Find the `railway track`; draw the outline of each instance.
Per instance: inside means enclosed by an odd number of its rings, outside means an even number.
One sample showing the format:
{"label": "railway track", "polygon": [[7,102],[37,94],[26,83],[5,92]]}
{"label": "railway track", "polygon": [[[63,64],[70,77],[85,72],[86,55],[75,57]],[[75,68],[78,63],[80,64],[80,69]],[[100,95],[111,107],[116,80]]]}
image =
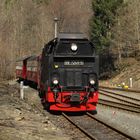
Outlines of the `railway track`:
{"label": "railway track", "polygon": [[127,96],[128,95],[123,95],[116,92],[110,91],[104,89],[100,89],[100,91],[106,92],[110,94],[113,94],[114,96],[114,94],[120,97],[121,97],[132,100],[138,102],[140,102],[140,99],[135,98]]}
{"label": "railway track", "polygon": [[120,91],[124,91],[131,92],[140,93],[140,90],[132,89],[124,89],[120,88],[110,87],[100,86],[100,88],[105,89],[116,90]]}
{"label": "railway track", "polygon": [[135,138],[119,130],[114,127],[111,126],[97,118],[96,118],[92,115],[89,113],[84,114],[86,115],[80,116],[68,116],[67,114],[63,113],[62,114],[64,118],[65,118],[72,124],[77,128],[89,138],[93,140],[123,140],[121,139],[126,140],[124,139],[136,140]]}
{"label": "railway track", "polygon": [[[129,138],[130,139],[134,140],[136,139],[126,134],[121,134],[118,132],[116,132],[117,130],[116,131],[110,128],[108,127],[110,126],[105,126],[105,124],[100,122],[99,120],[100,124],[98,126],[97,118],[95,118],[95,117],[90,114],[87,113],[85,116],[87,117],[83,119],[84,116],[79,116],[78,120],[80,121],[76,123],[76,118],[71,118],[75,120],[75,121],[71,120],[75,123],[76,124],[75,127],[78,124],[82,129],[83,127],[83,133],[87,135],[86,133],[88,133],[88,137],[91,139],[97,140],[101,139],[103,140],[107,139],[111,140],[118,139],[116,140],[120,139],[120,140]],[[42,106],[34,105],[34,104],[32,105],[36,107],[35,108],[45,116],[46,116],[46,113],[43,111]],[[98,128],[100,129],[98,130],[97,131],[93,133],[92,131],[96,130]],[[5,92],[7,92],[7,87],[5,87]],[[82,122],[86,122],[86,124],[84,123]],[[19,102],[21,101],[16,100]],[[94,119],[93,121],[92,116]],[[92,127],[93,125],[94,127],[94,128]],[[66,113],[65,115],[67,116]],[[1,87],[0,89],[1,91]],[[132,106],[134,106],[133,104]],[[2,88],[3,90],[3,87]],[[62,114],[63,116],[63,113]]]}
{"label": "railway track", "polygon": [[126,96],[118,94],[117,94],[114,92],[107,91],[103,90],[101,90],[100,89],[99,94],[112,98],[117,99],[119,101],[127,103],[135,106],[140,107],[140,103],[139,102],[140,100],[138,99],[133,98]]}
{"label": "railway track", "polygon": [[99,99],[98,104],[99,104],[111,107],[120,109],[132,112],[136,113],[140,113],[140,107],[133,105],[131,105],[123,103],[116,102],[108,100],[103,99]]}

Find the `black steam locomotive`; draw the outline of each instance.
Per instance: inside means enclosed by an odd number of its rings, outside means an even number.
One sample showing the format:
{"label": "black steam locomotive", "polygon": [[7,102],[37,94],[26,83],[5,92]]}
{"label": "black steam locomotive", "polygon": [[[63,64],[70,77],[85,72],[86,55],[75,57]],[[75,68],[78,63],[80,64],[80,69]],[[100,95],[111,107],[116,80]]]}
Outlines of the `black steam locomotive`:
{"label": "black steam locomotive", "polygon": [[96,110],[96,105],[98,101],[98,65],[99,67],[98,57],[95,53],[95,48],[91,42],[82,34],[74,34],[60,33],[57,38],[54,39],[44,46],[42,54],[39,60],[40,65],[39,68],[39,79],[38,86],[40,90],[40,95],[42,98],[42,103],[47,105],[50,110],[67,111],[91,111]]}

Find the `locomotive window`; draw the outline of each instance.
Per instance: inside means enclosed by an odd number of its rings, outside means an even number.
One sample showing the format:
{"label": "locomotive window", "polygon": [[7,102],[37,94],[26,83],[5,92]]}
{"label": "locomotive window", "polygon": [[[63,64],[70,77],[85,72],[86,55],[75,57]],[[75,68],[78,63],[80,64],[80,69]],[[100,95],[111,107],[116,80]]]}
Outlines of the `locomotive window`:
{"label": "locomotive window", "polygon": [[[93,55],[94,51],[94,49],[92,45],[87,41],[86,42],[82,41],[84,42],[59,42],[58,47],[57,45],[56,52],[55,53],[59,55]],[[71,46],[72,44],[76,44],[77,48],[77,51],[73,51],[71,50]]]}

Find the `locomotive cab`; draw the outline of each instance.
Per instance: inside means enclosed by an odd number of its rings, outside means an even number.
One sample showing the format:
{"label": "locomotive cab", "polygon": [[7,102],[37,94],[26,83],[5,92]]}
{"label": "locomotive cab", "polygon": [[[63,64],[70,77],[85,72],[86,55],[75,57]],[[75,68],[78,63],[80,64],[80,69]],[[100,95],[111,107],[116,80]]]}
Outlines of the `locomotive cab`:
{"label": "locomotive cab", "polygon": [[44,101],[50,104],[50,109],[52,110],[71,111],[78,111],[95,110],[98,97],[98,56],[95,55],[95,48],[91,42],[82,34],[67,34],[61,33],[58,37],[51,41],[44,47],[42,55],[41,72],[41,81],[44,93]]}

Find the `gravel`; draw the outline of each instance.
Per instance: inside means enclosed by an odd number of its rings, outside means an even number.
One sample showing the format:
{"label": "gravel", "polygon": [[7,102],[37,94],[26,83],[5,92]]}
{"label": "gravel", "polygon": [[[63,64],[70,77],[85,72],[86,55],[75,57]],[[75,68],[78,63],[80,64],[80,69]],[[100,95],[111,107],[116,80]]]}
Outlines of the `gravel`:
{"label": "gravel", "polygon": [[135,114],[127,112],[113,108],[108,107],[104,106],[98,104],[97,108],[98,112],[99,113],[95,116],[98,117],[102,120],[124,132],[127,133],[132,136],[139,140],[140,138],[140,115]]}

